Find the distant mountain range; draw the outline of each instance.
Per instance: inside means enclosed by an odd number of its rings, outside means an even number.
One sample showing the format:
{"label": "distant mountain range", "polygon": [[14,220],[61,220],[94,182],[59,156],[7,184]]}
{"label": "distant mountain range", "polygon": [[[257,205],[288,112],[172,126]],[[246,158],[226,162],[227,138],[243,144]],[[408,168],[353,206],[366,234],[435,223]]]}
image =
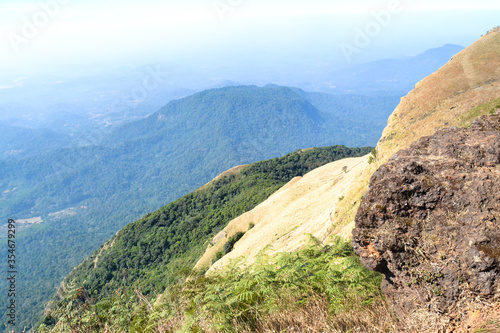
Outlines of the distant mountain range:
{"label": "distant mountain range", "polygon": [[[336,69],[332,63],[318,64],[318,68],[293,71],[285,79],[274,78],[261,72],[256,79],[241,80],[221,77],[221,73],[217,73],[189,68],[179,68],[172,64],[150,64],[135,68],[117,68],[104,71],[98,74],[90,70],[78,68],[79,75],[69,75],[71,68],[65,69],[58,74],[27,77],[0,77],[0,121],[7,120],[16,121],[17,126],[39,127],[48,118],[54,118],[53,113],[62,111],[71,113],[91,120],[94,127],[101,126],[117,125],[143,117],[160,108],[168,102],[208,89],[240,85],[264,85],[272,81],[284,86],[298,87],[304,90],[340,94],[375,94],[403,96],[413,88],[414,84],[444,65],[453,55],[464,48],[460,46],[448,44],[410,57],[383,60]],[[254,73],[249,73],[248,77],[255,77]]]}
{"label": "distant mountain range", "polygon": [[[29,127],[21,126],[23,122],[30,122],[31,116],[26,119],[12,119],[1,122],[3,130],[0,143],[0,159],[10,160],[24,158],[60,148],[76,149],[82,146],[104,146],[109,147],[129,141],[160,136],[172,143],[199,135],[217,136],[221,135],[231,141],[230,146],[239,149],[238,140],[245,141],[247,146],[258,140],[272,140],[279,145],[273,145],[280,155],[289,150],[281,148],[289,146],[296,147],[307,145],[324,145],[336,143],[356,146],[374,144],[385,124],[388,116],[400,100],[398,95],[375,97],[351,94],[341,95],[331,95],[323,93],[309,93],[297,88],[287,88],[274,85],[268,85],[262,88],[254,86],[234,86],[204,91],[180,100],[173,101],[155,114],[138,121],[130,121],[126,125],[106,128],[94,128],[91,120],[68,112],[61,111],[51,114],[50,118],[37,119],[38,127]],[[236,133],[230,130],[241,121],[244,126],[254,128],[261,133],[258,138],[251,137],[244,127]],[[182,132],[183,138],[171,137],[176,132]],[[273,130],[276,125],[282,130],[282,134]],[[260,149],[260,145],[254,145],[254,149]],[[254,154],[250,158],[262,158]],[[306,138],[315,138],[311,142]],[[217,128],[225,130],[217,132]]]}
{"label": "distant mountain range", "polygon": [[[27,157],[5,159],[1,184],[3,191],[17,187],[17,192],[9,192],[3,195],[2,217],[13,216],[27,217],[52,213],[99,198],[114,197],[127,191],[144,191],[152,186],[157,189],[153,193],[146,191],[146,201],[156,206],[187,192],[224,170],[234,165],[282,155],[299,147],[325,146],[338,143],[353,146],[368,146],[381,131],[383,127],[382,121],[392,109],[396,98],[371,98],[359,96],[345,96],[335,97],[317,93],[311,94],[295,89],[270,85],[263,88],[252,86],[239,86],[208,90],[180,100],[174,101],[145,119],[124,125],[107,134],[95,137],[89,134],[88,144],[58,149]],[[56,139],[63,140],[64,136],[42,132],[46,137],[51,135]],[[133,201],[142,201],[136,194]],[[368,120],[371,112],[375,121]]]}
{"label": "distant mountain range", "polygon": [[[198,76],[168,72],[167,67],[156,64],[133,69],[122,68],[98,75],[79,77],[59,75],[39,77],[22,77],[10,82],[3,82],[5,88],[0,90],[0,125],[2,129],[0,136],[0,159],[32,156],[59,148],[87,145],[100,145],[107,132],[124,124],[144,118],[170,101],[207,89],[242,85],[234,81],[222,79],[215,81]],[[463,47],[449,44],[438,48],[428,50],[416,56],[397,59],[386,59],[334,71],[326,69],[314,78],[305,76],[302,80],[281,82],[316,94],[297,91],[320,111],[335,114],[339,120],[350,122],[354,116],[358,123],[366,121],[358,130],[359,135],[366,135],[366,139],[376,143],[379,134],[370,136],[364,128],[374,125],[384,127],[389,114],[403,96],[413,88],[414,84],[440,67]],[[380,113],[376,107],[370,109],[373,97],[387,99],[380,102],[391,111]],[[358,145],[360,141],[349,139],[345,143]],[[326,95],[317,95],[318,92],[334,94],[336,98]],[[145,79],[148,84],[146,88],[141,85]]]}

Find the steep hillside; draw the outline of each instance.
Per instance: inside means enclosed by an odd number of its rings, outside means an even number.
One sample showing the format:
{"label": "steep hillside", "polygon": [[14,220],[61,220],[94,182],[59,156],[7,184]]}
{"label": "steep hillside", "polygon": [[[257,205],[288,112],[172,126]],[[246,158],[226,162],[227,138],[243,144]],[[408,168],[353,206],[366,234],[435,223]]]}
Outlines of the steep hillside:
{"label": "steep hillside", "polygon": [[[108,330],[142,332],[148,329],[160,331],[234,332],[300,331],[312,328],[317,331],[347,331],[357,327],[383,331],[395,331],[397,322],[388,309],[378,287],[381,278],[363,269],[346,241],[339,239],[338,235],[350,236],[358,208],[373,173],[392,156],[421,138],[443,128],[458,126],[466,127],[479,115],[492,113],[499,108],[500,86],[500,29],[495,29],[456,56],[442,68],[421,82],[402,101],[391,117],[376,150],[366,157],[329,164],[300,178],[287,179],[290,183],[264,201],[267,195],[241,210],[232,208],[238,191],[226,193],[220,197],[223,206],[196,205],[197,192],[158,212],[146,217],[120,232],[116,237],[77,269],[78,274],[72,276],[77,283],[63,288],[61,298],[54,308],[49,308],[45,323],[50,327],[58,320],[54,333],[84,328],[90,331]],[[182,118],[173,106],[145,121],[170,123],[181,119],[180,126],[184,129],[196,128],[201,122]],[[213,206],[231,211],[215,224],[221,228],[227,224],[227,228],[221,232],[197,212],[212,213]],[[321,113],[309,109],[305,112],[307,124],[321,123],[325,119]],[[193,272],[185,282],[182,263],[193,264],[208,249],[197,265],[199,271]],[[134,135],[140,139],[148,135],[146,130],[139,129]],[[242,170],[233,170],[228,179],[237,179]],[[168,284],[168,288],[156,300],[148,296],[155,295]],[[207,191],[226,178],[221,178],[200,191]],[[423,248],[422,258],[433,254],[432,249]],[[395,236],[395,230],[384,230],[386,238]],[[291,104],[304,106],[301,99],[294,97]],[[94,290],[102,291],[105,299],[95,296]],[[418,202],[425,207],[431,203],[425,198]],[[378,252],[368,247],[367,251],[376,257]],[[231,107],[226,107],[223,114],[231,115]],[[211,265],[209,275],[200,274]],[[249,115],[249,124],[259,120]],[[425,281],[434,276],[417,276]],[[206,111],[209,119],[213,112],[209,107]],[[404,188],[393,193],[404,195]],[[293,111],[284,118],[295,117]],[[289,92],[281,91],[289,98]],[[202,225],[202,231],[195,226]]]}
{"label": "steep hillside", "polygon": [[[342,164],[349,161],[339,161],[313,171],[300,180],[296,179],[253,210],[230,222],[227,228],[214,239],[197,267],[202,267],[214,259],[218,259],[209,270],[210,275],[223,274],[224,268],[250,266],[257,260],[272,260],[275,253],[296,251],[307,246],[306,235],[312,234],[320,244],[328,244],[340,235],[350,238],[354,223],[354,217],[373,173],[392,156],[421,138],[443,128],[456,127],[469,127],[478,116],[493,113],[500,108],[500,29],[496,28],[454,58],[447,65],[418,84],[415,89],[403,99],[392,115],[376,150],[372,152],[369,163],[365,160],[346,180],[340,193],[335,183],[335,169],[338,175]],[[415,166],[409,162],[408,170],[402,168],[397,158],[389,163],[397,176],[378,171],[377,176],[386,180],[377,185],[378,191],[371,189],[371,203],[365,203],[364,209],[358,216],[358,224],[366,229],[356,231],[358,251],[369,268],[385,274],[384,290],[395,303],[401,315],[419,308],[409,322],[401,321],[405,329],[422,331],[427,324],[433,325],[429,332],[450,326],[450,318],[441,315],[449,311],[450,303],[463,307],[462,312],[454,309],[453,317],[463,327],[467,326],[467,320],[478,320],[474,327],[488,327],[488,319],[495,320],[496,303],[471,306],[472,293],[492,296],[498,274],[496,259],[488,259],[496,240],[493,229],[482,237],[475,231],[462,225],[473,212],[468,210],[467,198],[473,202],[481,200],[481,205],[495,206],[495,199],[480,199],[466,190],[458,192],[460,188],[468,188],[475,183],[470,181],[456,187],[450,195],[461,195],[463,206],[457,207],[456,197],[452,207],[443,208],[435,214],[457,216],[457,222],[449,222],[449,227],[429,226],[429,234],[424,234],[419,242],[415,240],[420,229],[404,219],[409,214],[420,220],[425,219],[415,209],[432,209],[437,195],[446,195],[444,190],[426,191],[435,184],[440,184],[439,180],[431,181],[416,168],[415,174],[423,179],[421,187],[407,178]],[[440,143],[454,152],[476,158],[482,149],[486,150],[478,159],[496,156],[493,150],[496,146],[489,131],[488,138],[476,138],[471,134],[463,134],[474,144],[474,148],[458,148],[461,143],[441,142],[425,148],[432,156],[430,169],[437,167]],[[478,256],[477,251],[466,254],[440,249],[452,237],[456,238],[457,246],[471,247],[461,238],[476,235],[479,240],[471,240],[484,252]],[[448,266],[441,267],[446,262],[451,263],[459,254],[461,263],[472,260],[471,267],[479,272],[470,271],[462,277]],[[463,177],[463,172],[453,178],[445,169],[451,165],[459,166],[445,159],[440,175],[447,175],[441,183]],[[395,217],[381,230],[376,229],[380,223],[366,227],[370,220],[386,221],[391,213]],[[476,186],[483,195],[488,191],[484,186],[492,186],[491,175],[480,178],[487,182]],[[381,192],[393,195],[392,208],[374,208],[386,206]],[[233,239],[249,222],[256,225],[239,239]],[[437,312],[426,312],[417,306],[430,301]],[[218,255],[228,241],[232,243],[232,250],[219,259]],[[455,236],[450,235],[452,225],[469,235]],[[495,221],[495,214],[490,208],[482,220]],[[404,268],[408,260],[417,260],[408,273]],[[418,270],[414,265],[428,259],[432,262]],[[486,131],[490,126],[480,122],[472,126]],[[459,137],[463,131],[450,130],[450,137]],[[405,185],[389,183],[399,176]],[[415,248],[415,258],[411,259],[407,247]],[[397,212],[396,207],[409,209],[408,214]],[[408,157],[413,158],[420,150],[415,147]],[[323,181],[324,189],[315,187],[315,181]],[[448,238],[434,244],[440,233]],[[473,316],[474,309],[483,311],[483,316]],[[404,250],[399,247],[401,239],[407,239]],[[416,208],[403,201],[408,197]],[[487,258],[479,265],[478,261],[484,254]],[[415,194],[403,192],[415,188]],[[366,239],[372,240],[375,245],[367,244]],[[328,169],[329,178],[323,178]],[[431,288],[435,294],[427,295]],[[387,214],[378,211],[388,209]],[[412,232],[403,232],[412,228]],[[436,260],[430,260],[435,254]]]}
{"label": "steep hillside", "polygon": [[[365,155],[371,148],[351,149],[340,146],[326,148],[316,148],[297,152],[284,157],[240,167],[222,175],[198,190],[127,226],[80,265],[65,279],[65,286],[61,292],[71,290],[73,285],[80,286],[93,297],[94,304],[112,295],[116,291],[120,289],[132,294],[137,290],[152,298],[182,278],[183,271],[189,272],[202,254],[208,241],[232,219],[255,207],[292,178],[301,176],[314,169],[335,160],[353,156]],[[56,304],[64,304],[65,298]]]}
{"label": "steep hillside", "polygon": [[[367,110],[357,115],[352,110],[367,104],[374,113],[387,114],[393,99],[375,99],[356,97],[330,97],[322,99],[305,97],[287,87],[269,86],[262,88],[251,86],[237,86],[206,91],[171,103],[146,119],[125,125],[115,130],[111,135],[95,138],[91,137],[84,147],[61,149],[26,159],[6,160],[0,182],[1,192],[18,187],[18,193],[1,196],[5,203],[0,211],[0,217],[5,218],[14,216],[22,218],[45,215],[81,204],[91,207],[86,200],[115,198],[120,193],[133,193],[138,202],[145,191],[146,209],[153,209],[165,202],[165,197],[173,199],[190,191],[203,182],[236,164],[246,163],[282,155],[301,147],[324,146],[332,144],[346,144],[352,146],[361,146],[375,143],[383,128],[381,124],[375,125],[365,122]],[[113,174],[98,170],[115,170]],[[116,199],[125,201],[129,195]],[[348,110],[348,116],[338,116]],[[319,106],[313,106],[308,98]],[[155,191],[146,191],[152,187]]]}
{"label": "steep hillside", "polygon": [[378,148],[381,159],[387,159],[397,151],[405,148],[422,136],[432,135],[436,129],[453,126],[462,127],[470,124],[470,120],[478,115],[468,113],[475,108],[500,97],[500,29],[497,28],[463,51],[456,55],[442,68],[417,84],[414,90],[403,99],[392,115],[379,143]]}
{"label": "steep hillside", "polygon": [[423,136],[432,135],[436,130],[451,127],[468,127],[473,119],[483,114],[493,113],[500,105],[500,27],[489,32],[479,40],[452,58],[450,62],[434,73],[417,84],[414,90],[401,100],[400,104],[389,119],[387,126],[377,146],[376,161],[370,165],[352,186],[346,197],[345,202],[337,206],[337,210],[339,218],[336,232],[345,227],[354,228],[354,218],[362,197],[366,192],[371,175],[397,151],[408,148],[411,144]]}
{"label": "steep hillside", "polygon": [[[24,273],[18,282],[21,292],[20,309],[28,323],[34,312],[40,311],[55,287],[71,270],[125,225],[197,188],[225,170],[234,166],[280,156],[304,147],[328,146],[340,142],[374,142],[382,130],[381,126],[372,128],[359,136],[355,118],[352,127],[334,115],[334,110],[330,109],[330,113],[321,112],[304,97],[287,87],[271,87],[239,86],[206,91],[171,103],[149,117],[119,128],[109,135],[90,135],[85,144],[38,154],[29,158],[6,159],[1,161],[0,190],[0,220],[36,218],[44,222],[23,231],[23,237],[19,241],[26,259],[21,263]],[[373,102],[378,108],[386,102]]]}
{"label": "steep hillside", "polygon": [[[337,203],[343,200],[350,183],[354,182],[368,164],[368,156],[357,158],[345,159],[331,163],[316,169],[301,177],[295,178],[257,207],[231,221],[226,228],[214,237],[206,252],[195,268],[204,269],[216,258],[217,252],[221,251],[228,240],[239,232],[246,232],[244,236],[235,244],[233,250],[211,266],[210,270],[215,271],[228,265],[231,260],[241,259],[238,263],[239,267],[252,265],[258,256],[265,255],[272,256],[278,252],[294,252],[306,246],[311,241],[311,236],[322,243],[332,231],[335,218],[334,214]],[[249,225],[254,225],[251,229],[247,231]]]}
{"label": "steep hillside", "polygon": [[[234,250],[216,263],[212,269],[220,269],[239,256],[246,256],[245,261],[251,262],[265,247],[271,253],[296,250],[307,232],[312,234],[326,244],[329,240],[328,236],[341,235],[350,239],[354,225],[354,217],[362,197],[367,189],[369,179],[379,166],[400,149],[407,147],[422,136],[430,135],[440,128],[455,126],[467,126],[477,115],[490,113],[500,106],[500,32],[497,28],[456,56],[440,70],[418,83],[415,89],[402,99],[400,104],[389,119],[388,124],[372,158],[372,164],[366,162],[367,158],[354,169],[352,173],[343,175],[343,182],[336,186],[326,187],[323,193],[311,192],[312,196],[308,198],[309,192],[302,189],[294,193],[294,204],[300,205],[304,201],[310,200],[308,206],[292,208],[291,200],[278,192],[274,195],[280,199],[273,200],[274,196],[260,206],[230,223],[225,231],[228,237],[241,230],[247,221],[252,221],[257,227],[262,219],[270,221],[258,228],[250,231],[234,246]],[[219,239],[219,243],[207,251],[206,257],[200,265],[205,264],[222,246]],[[321,178],[322,172],[318,170],[308,175],[313,182]],[[336,167],[338,173],[344,161],[338,161]],[[327,214],[329,219],[320,218],[321,214]],[[276,204],[280,209],[275,211],[271,207]],[[334,182],[333,173],[327,181]],[[295,227],[299,228],[295,232],[289,231]],[[294,190],[301,187],[290,185]],[[292,211],[303,211],[302,215]],[[325,205],[320,208],[314,205]],[[319,233],[322,227],[326,228]],[[342,190],[338,193],[340,185]],[[309,222],[318,219],[313,223]]]}

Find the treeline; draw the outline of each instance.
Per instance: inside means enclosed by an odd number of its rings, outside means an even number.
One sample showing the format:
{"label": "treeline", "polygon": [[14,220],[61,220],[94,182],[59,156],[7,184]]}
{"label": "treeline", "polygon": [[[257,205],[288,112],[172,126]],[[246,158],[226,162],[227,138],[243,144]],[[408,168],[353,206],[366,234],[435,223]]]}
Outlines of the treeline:
{"label": "treeline", "polygon": [[[22,261],[24,272],[19,281],[25,290],[20,297],[22,315],[19,322],[27,325],[34,320],[33,313],[40,312],[48,299],[43,299],[73,268],[125,225],[194,190],[221,172],[235,165],[248,163],[283,155],[300,147],[326,146],[342,142],[357,145],[361,142],[377,142],[364,139],[367,131],[349,127],[346,123],[319,111],[304,98],[289,88],[232,87],[206,91],[171,103],[145,119],[122,126],[92,142],[98,144],[63,148],[25,158],[0,160],[0,219],[40,217],[44,220],[43,228],[24,232]],[[76,215],[60,217],[48,214],[59,212],[72,207]],[[4,288],[7,282],[0,282],[0,288]],[[372,127],[371,133],[381,131]]]}

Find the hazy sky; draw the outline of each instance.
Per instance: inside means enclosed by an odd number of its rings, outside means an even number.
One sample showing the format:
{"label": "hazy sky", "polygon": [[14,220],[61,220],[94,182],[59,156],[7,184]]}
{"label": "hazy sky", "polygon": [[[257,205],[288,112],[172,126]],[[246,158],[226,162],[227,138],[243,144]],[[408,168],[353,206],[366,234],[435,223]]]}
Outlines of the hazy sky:
{"label": "hazy sky", "polygon": [[[201,67],[214,65],[231,68],[241,66],[266,64],[311,65],[327,62],[341,67],[353,63],[414,54],[449,43],[467,46],[491,28],[500,25],[500,2],[496,0],[432,0],[350,0],[164,0],[160,1],[150,0],[0,0],[0,73],[28,75],[41,70],[51,71],[69,65],[104,67],[133,66],[159,61],[167,61]],[[371,36],[360,37],[360,31]]]}

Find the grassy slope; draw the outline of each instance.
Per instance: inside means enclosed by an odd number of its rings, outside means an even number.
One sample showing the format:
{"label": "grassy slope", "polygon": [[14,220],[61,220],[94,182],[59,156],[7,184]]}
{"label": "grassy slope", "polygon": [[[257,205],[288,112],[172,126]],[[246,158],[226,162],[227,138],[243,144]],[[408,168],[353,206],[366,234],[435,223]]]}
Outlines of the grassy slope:
{"label": "grassy slope", "polygon": [[404,97],[389,119],[388,124],[377,146],[377,157],[375,163],[370,164],[364,172],[352,186],[345,199],[337,208],[336,217],[338,221],[336,230],[332,235],[344,235],[349,236],[354,226],[354,218],[362,198],[368,187],[370,177],[376,170],[398,151],[406,148],[423,136],[432,135],[437,129],[455,126],[468,126],[473,118],[493,111],[499,106],[498,99],[500,95],[500,28],[496,28],[457,55],[443,67],[417,84],[414,90]]}
{"label": "grassy slope", "polygon": [[[499,52],[498,47],[499,29],[489,34],[457,56],[441,70],[421,82],[402,102],[391,118],[378,147],[378,155],[376,161],[367,168],[348,193],[335,213],[338,223],[336,232],[343,230],[347,234],[350,228],[349,223],[354,219],[354,215],[357,209],[357,204],[366,190],[369,178],[378,167],[399,150],[405,148],[422,136],[431,134],[437,129],[448,126],[467,126],[471,119],[477,114],[488,113],[497,108],[499,92],[498,77]],[[216,282],[215,287],[220,284]]]}
{"label": "grassy slope", "polygon": [[249,223],[255,225],[234,246],[233,250],[211,266],[211,271],[219,270],[229,265],[231,261],[240,258],[239,266],[251,266],[257,257],[265,253],[270,256],[279,252],[294,252],[308,244],[310,234],[322,242],[333,229],[333,218],[332,213],[338,203],[342,201],[349,184],[357,178],[367,165],[368,156],[346,159],[327,164],[310,172],[302,177],[294,179],[254,209],[232,220],[224,230],[216,236],[196,267],[201,268],[211,264],[217,252],[221,250],[227,240],[238,232],[247,231]]}
{"label": "grassy slope", "polygon": [[[377,148],[377,157],[374,164],[363,164],[363,169],[358,171],[342,195],[344,199],[335,204],[331,203],[322,209],[332,211],[330,235],[350,238],[355,214],[362,197],[366,191],[371,175],[396,152],[409,146],[423,136],[430,135],[440,128],[455,126],[468,127],[473,119],[481,115],[491,113],[500,107],[500,30],[496,29],[474,44],[454,57],[449,63],[435,73],[418,83],[415,89],[403,99],[392,115]],[[218,269],[228,264],[230,258],[235,259],[237,255],[246,256],[251,253],[253,258],[255,247],[261,249],[262,235],[249,239],[257,231],[253,230],[234,246],[243,250],[232,252],[214,266]],[[291,237],[288,233],[280,234],[277,238],[288,238],[287,242],[280,243],[275,240],[268,241],[265,245],[273,245],[273,251],[286,250],[289,244],[300,237],[299,233]],[[238,220],[233,223],[240,224],[239,228],[229,225],[232,231],[229,236],[241,229],[246,222]],[[313,227],[303,229],[301,233],[314,231]],[[273,225],[279,224],[280,219],[274,216]],[[329,195],[340,197],[331,188]],[[215,251],[209,249],[208,257]],[[315,216],[312,210],[309,215]],[[273,227],[266,226],[269,230]]]}
{"label": "grassy slope", "polygon": [[[276,157],[303,147],[335,145],[342,139],[368,141],[360,138],[353,129],[347,129],[332,116],[327,123],[315,107],[304,98],[288,88],[282,87],[263,88],[243,86],[210,90],[170,103],[152,116],[117,129],[115,133],[95,140],[106,145],[66,148],[27,158],[0,161],[0,220],[40,216],[44,219],[43,230],[26,230],[24,239],[18,244],[23,251],[19,266],[23,273],[18,282],[20,325],[29,325],[38,315],[58,284],[71,270],[128,223],[192,191],[219,173],[235,165]],[[69,208],[74,208],[75,215],[57,217],[48,215]],[[7,281],[0,281],[0,288],[5,288]],[[380,132],[381,128],[375,128],[372,133]],[[2,192],[17,187],[17,191]]]}

